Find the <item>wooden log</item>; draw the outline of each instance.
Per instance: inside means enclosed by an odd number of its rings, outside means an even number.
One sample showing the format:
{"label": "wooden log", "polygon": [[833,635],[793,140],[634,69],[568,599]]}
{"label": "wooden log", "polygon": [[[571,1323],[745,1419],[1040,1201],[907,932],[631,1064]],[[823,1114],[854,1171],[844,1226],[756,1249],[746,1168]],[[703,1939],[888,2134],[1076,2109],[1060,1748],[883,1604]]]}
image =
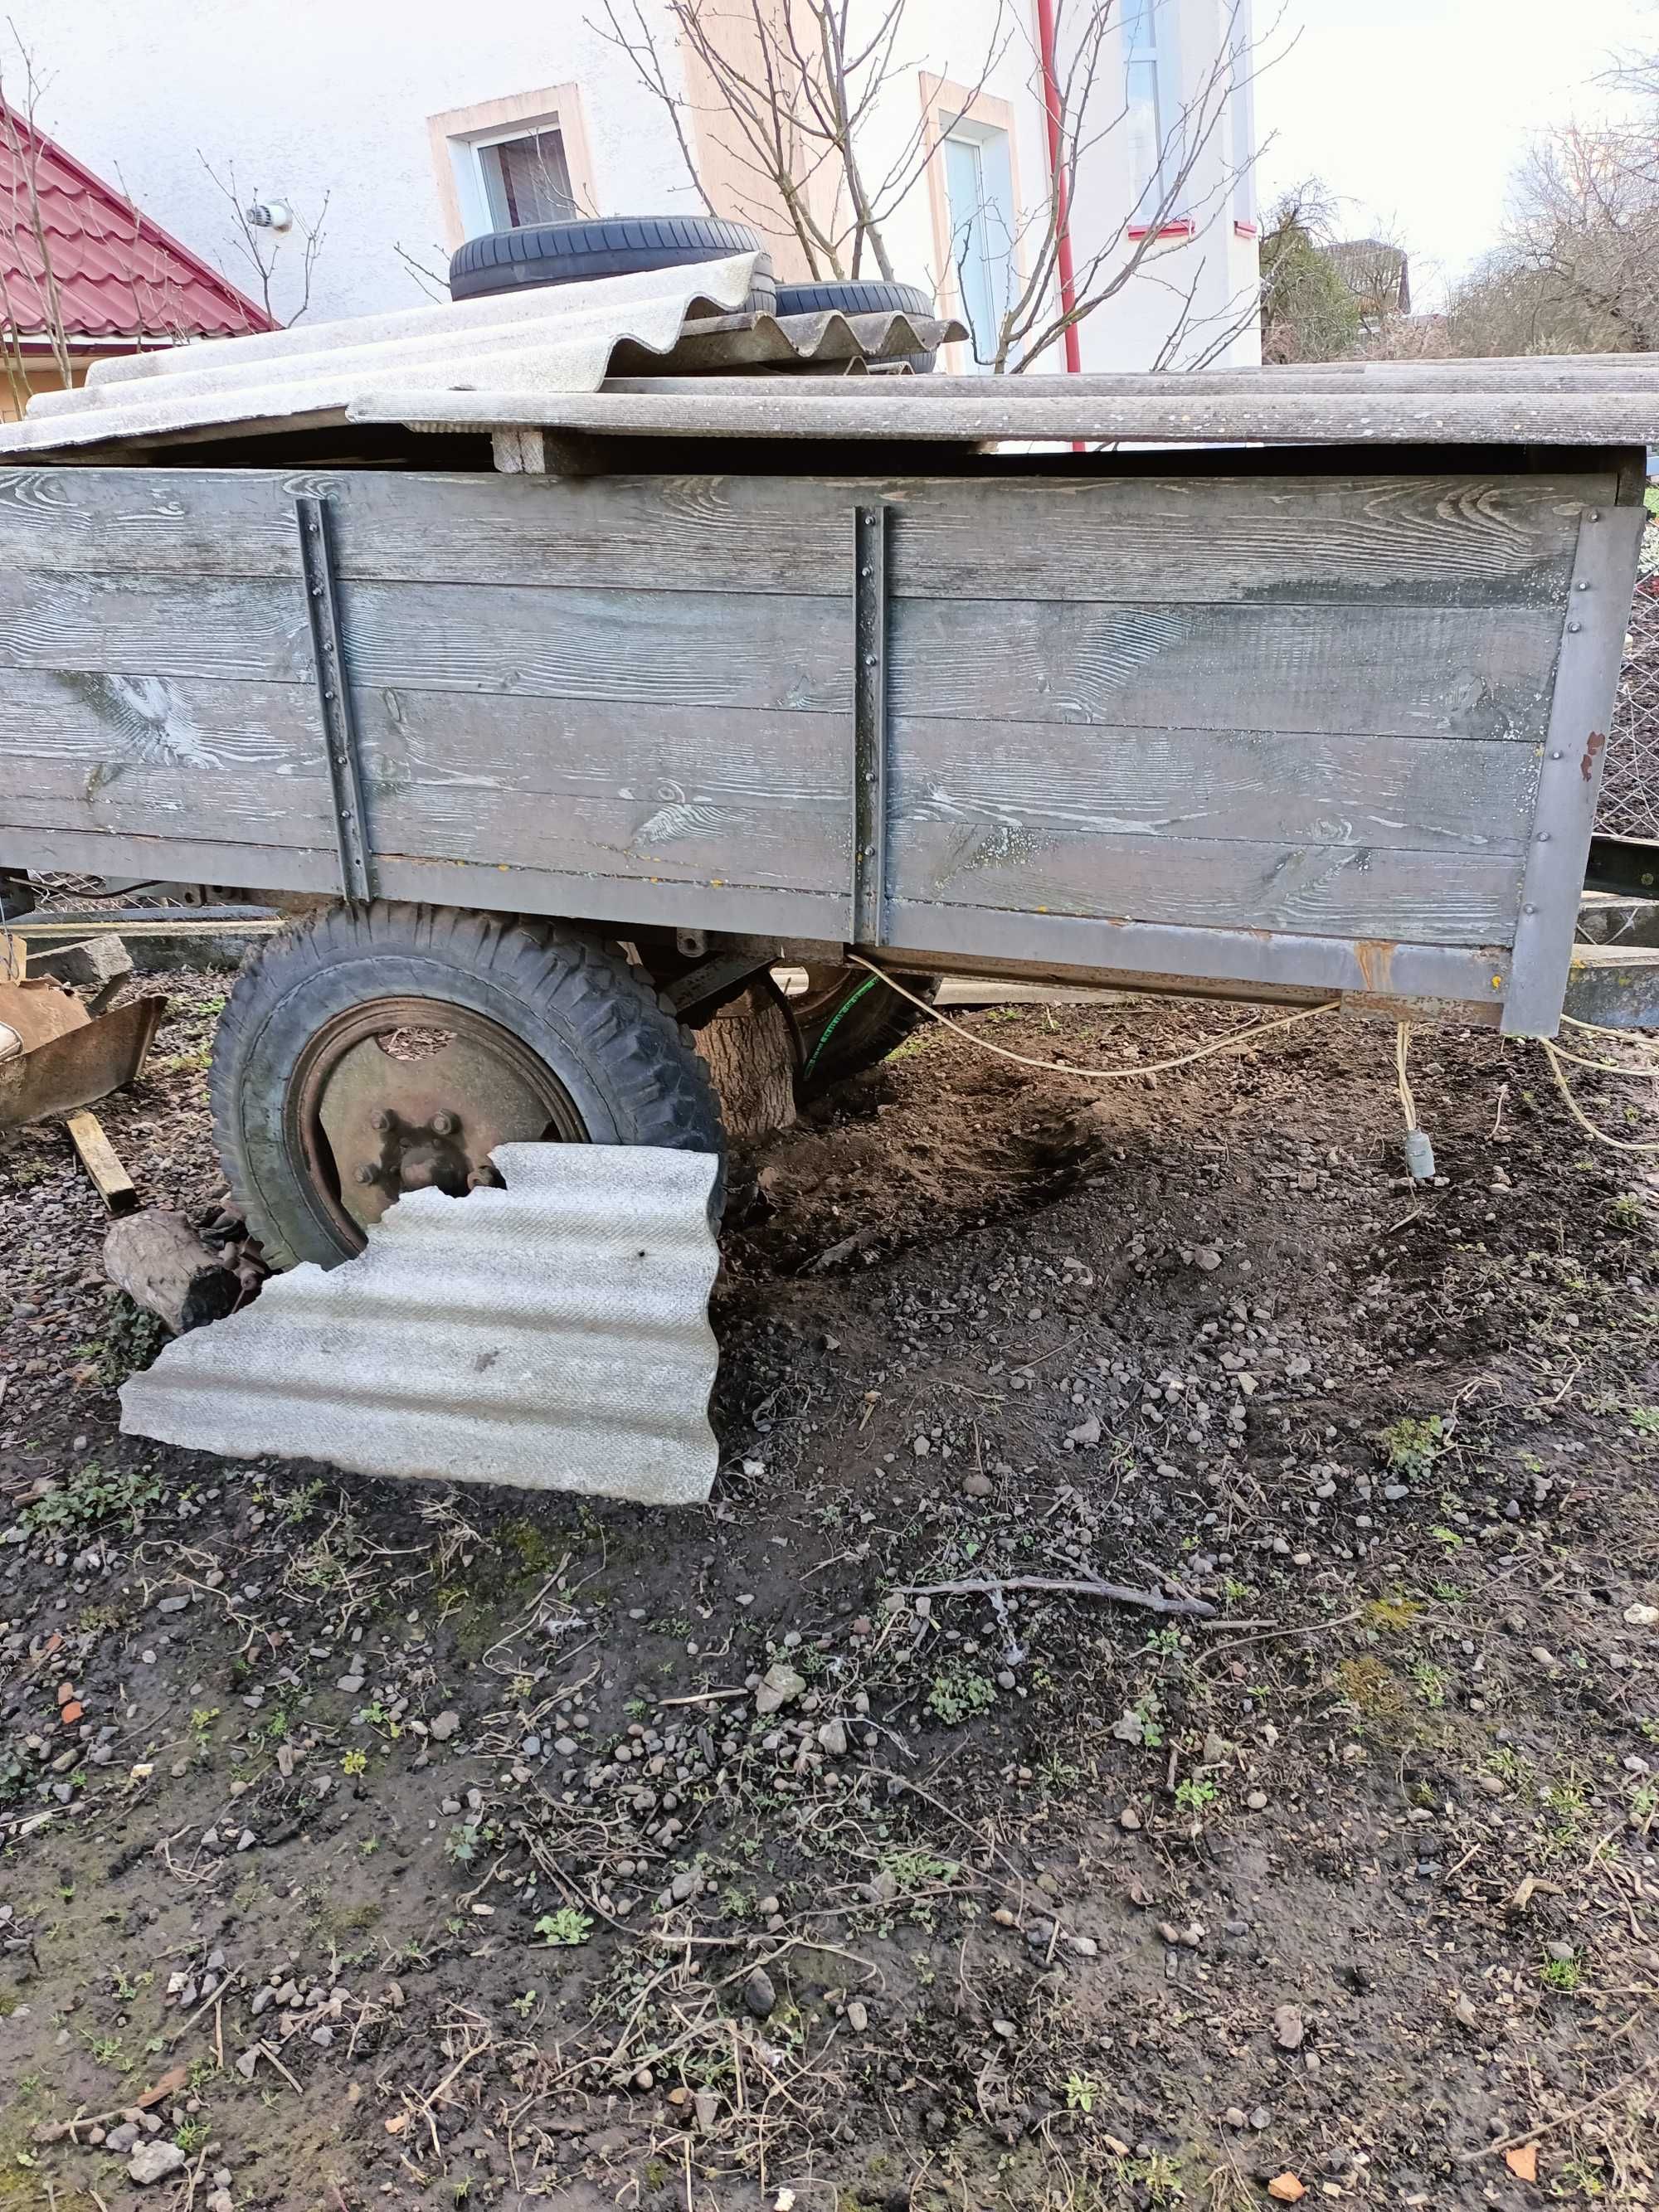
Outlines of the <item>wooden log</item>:
{"label": "wooden log", "polygon": [[204,1244],[182,1212],[148,1208],[114,1222],[105,1240],[105,1268],[109,1279],[145,1310],[159,1317],[175,1336],[231,1313],[246,1295],[238,1276]]}
{"label": "wooden log", "polygon": [[717,1091],[728,1135],[737,1140],[749,1140],[793,1125],[795,1119],[794,1085],[797,1058],[793,1025],[775,990],[763,983],[751,986],[694,1034],[697,1050],[708,1064]]}

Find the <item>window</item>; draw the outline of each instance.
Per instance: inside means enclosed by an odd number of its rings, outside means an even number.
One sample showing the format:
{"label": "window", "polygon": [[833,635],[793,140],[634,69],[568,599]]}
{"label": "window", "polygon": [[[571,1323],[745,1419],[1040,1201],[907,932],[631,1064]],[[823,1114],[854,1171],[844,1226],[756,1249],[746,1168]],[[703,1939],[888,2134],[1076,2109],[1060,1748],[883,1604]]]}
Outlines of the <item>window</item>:
{"label": "window", "polygon": [[428,116],[427,127],[447,243],[452,250],[468,238],[592,214],[599,205],[578,85],[567,83],[544,87]]}
{"label": "window", "polygon": [[1170,10],[1167,0],[1126,0],[1123,17],[1127,123],[1133,209],[1136,214],[1154,215],[1168,192],[1168,166],[1165,143],[1170,120],[1164,109],[1174,81],[1165,25]]}
{"label": "window", "polygon": [[577,213],[561,132],[556,126],[488,143],[473,142],[491,229],[502,230],[572,219]]}
{"label": "window", "polygon": [[950,252],[963,319],[972,332],[973,368],[988,369],[994,362],[1000,341],[1002,322],[1016,295],[1014,198],[1008,132],[957,120],[941,144],[949,220]]}

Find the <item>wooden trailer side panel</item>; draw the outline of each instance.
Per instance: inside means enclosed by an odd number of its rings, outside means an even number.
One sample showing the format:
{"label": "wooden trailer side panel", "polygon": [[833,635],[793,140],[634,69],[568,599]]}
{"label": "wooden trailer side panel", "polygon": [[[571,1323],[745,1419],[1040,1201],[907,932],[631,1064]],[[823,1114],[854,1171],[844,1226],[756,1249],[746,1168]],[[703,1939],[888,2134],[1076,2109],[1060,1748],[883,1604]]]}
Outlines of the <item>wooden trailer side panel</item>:
{"label": "wooden trailer side panel", "polygon": [[[372,883],[384,893],[578,917],[843,939],[862,892],[868,941],[942,952],[1224,976],[1253,973],[1265,938],[1280,981],[1497,1000],[1507,994],[1569,623],[1607,612],[1623,552],[1603,561],[1598,605],[1579,598],[1587,516],[1613,520],[1617,478],[1589,455],[1583,474],[1312,475],[849,482],[786,477],[557,479],[344,471],[40,469],[0,471],[0,865],[206,878],[263,890],[339,890],[341,848],[295,501],[325,502]],[[874,745],[881,777],[876,835],[856,802]],[[875,519],[880,574],[859,559],[858,514]],[[1575,714],[1594,702],[1595,671],[1577,679]]]}

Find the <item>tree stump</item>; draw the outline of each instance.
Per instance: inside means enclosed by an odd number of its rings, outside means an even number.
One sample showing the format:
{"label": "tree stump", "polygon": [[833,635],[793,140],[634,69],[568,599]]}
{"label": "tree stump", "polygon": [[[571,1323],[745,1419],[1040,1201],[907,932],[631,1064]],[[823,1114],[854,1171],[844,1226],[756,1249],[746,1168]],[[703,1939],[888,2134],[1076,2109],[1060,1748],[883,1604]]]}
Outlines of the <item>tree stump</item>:
{"label": "tree stump", "polygon": [[696,1048],[708,1065],[718,1094],[728,1136],[736,1140],[749,1140],[793,1125],[796,1117],[794,1090],[797,1060],[795,1033],[791,1018],[775,991],[765,983],[750,986],[694,1034]]}
{"label": "tree stump", "polygon": [[105,1240],[105,1267],[109,1278],[140,1307],[161,1319],[175,1336],[229,1314],[245,1297],[244,1287],[234,1267],[228,1266],[203,1242],[184,1212],[149,1208],[114,1222]]}

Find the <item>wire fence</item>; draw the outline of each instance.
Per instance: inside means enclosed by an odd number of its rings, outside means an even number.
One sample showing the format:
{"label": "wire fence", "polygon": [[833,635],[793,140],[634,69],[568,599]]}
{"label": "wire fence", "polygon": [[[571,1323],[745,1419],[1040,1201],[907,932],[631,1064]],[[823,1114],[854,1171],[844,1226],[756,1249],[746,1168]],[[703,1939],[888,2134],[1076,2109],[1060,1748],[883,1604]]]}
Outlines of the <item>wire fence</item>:
{"label": "wire fence", "polygon": [[1607,749],[1596,827],[1605,834],[1659,841],[1659,529],[1650,524],[1645,534],[1639,574],[1632,609],[1614,712]]}

